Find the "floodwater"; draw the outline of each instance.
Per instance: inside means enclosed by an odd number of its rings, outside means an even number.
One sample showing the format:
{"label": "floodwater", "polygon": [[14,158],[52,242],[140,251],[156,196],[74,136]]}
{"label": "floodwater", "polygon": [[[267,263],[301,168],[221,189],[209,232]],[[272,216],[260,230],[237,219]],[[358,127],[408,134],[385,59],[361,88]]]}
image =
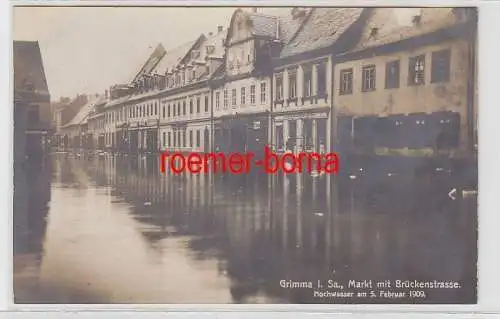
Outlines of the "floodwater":
{"label": "floodwater", "polygon": [[[15,168],[14,223],[14,294],[16,303],[369,303],[476,303],[477,205],[475,198],[451,200],[445,187],[437,188],[443,183],[432,180],[407,183],[388,179],[368,188],[360,178],[339,182],[332,176],[313,177],[303,174],[268,176],[262,174],[235,176],[159,174],[158,158],[135,158],[124,156],[76,156],[65,154],[55,154],[37,166]],[[402,297],[398,298],[381,297],[378,290],[401,291],[395,288],[347,289],[349,280],[370,280],[374,283],[387,280],[457,281],[460,289],[425,289],[425,298]],[[374,291],[377,297],[360,296],[336,298],[315,296],[319,280],[326,287],[329,280],[344,284],[344,291]],[[313,288],[282,287],[283,282],[312,282]],[[324,287],[323,291],[337,290]]]}

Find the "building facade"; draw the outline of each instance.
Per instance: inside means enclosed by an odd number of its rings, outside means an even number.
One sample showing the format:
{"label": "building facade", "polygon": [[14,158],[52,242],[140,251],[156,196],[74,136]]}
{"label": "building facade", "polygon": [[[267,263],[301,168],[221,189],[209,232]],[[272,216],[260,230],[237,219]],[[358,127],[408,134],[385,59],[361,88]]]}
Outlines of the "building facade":
{"label": "building facade", "polygon": [[[474,102],[475,90],[473,84],[475,63],[473,56],[475,43],[473,27],[476,23],[469,9],[435,8],[399,9],[386,8],[374,10],[355,49],[348,53],[338,56],[334,68],[334,107],[338,109],[337,143],[345,144],[355,153],[420,156],[438,155],[443,152],[449,155],[465,154],[473,148],[475,123]],[[410,11],[405,21],[400,18],[404,10]]]}
{"label": "building facade", "polygon": [[211,82],[213,103],[214,139],[214,150],[225,152],[251,152],[258,154],[263,152],[264,146],[268,144],[271,132],[272,69],[271,64],[272,57],[279,53],[279,21],[277,17],[260,13],[254,11],[250,12],[238,8],[233,14],[224,43],[225,49],[225,62],[214,76]]}
{"label": "building facade", "polygon": [[287,22],[284,18],[282,25],[290,30],[282,33],[281,43],[282,47],[279,57],[275,58],[273,62],[274,69],[273,112],[273,134],[272,143],[278,152],[290,151],[295,152],[314,152],[323,153],[331,149],[331,136],[332,105],[333,56],[337,53],[349,50],[356,42],[366,21],[370,9],[352,8],[314,8],[306,9],[294,8],[289,13]]}
{"label": "building facade", "polygon": [[267,144],[277,152],[336,152],[342,155],[355,154],[421,156],[445,154],[457,155],[469,153],[476,143],[477,125],[477,104],[475,78],[476,16],[468,8],[294,8],[275,10],[271,14],[236,8],[226,31],[221,25],[215,32],[202,35],[178,47],[166,50],[159,44],[126,84],[113,86],[88,117],[88,129],[94,146],[115,151],[136,153],[166,150],[179,152],[251,152],[261,156]]}

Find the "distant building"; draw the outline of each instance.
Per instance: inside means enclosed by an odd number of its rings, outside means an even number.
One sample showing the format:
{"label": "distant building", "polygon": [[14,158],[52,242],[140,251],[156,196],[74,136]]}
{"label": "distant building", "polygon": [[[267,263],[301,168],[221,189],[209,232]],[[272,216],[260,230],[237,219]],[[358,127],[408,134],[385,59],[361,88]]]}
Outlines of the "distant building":
{"label": "distant building", "polygon": [[101,150],[105,148],[105,106],[108,101],[107,97],[104,94],[96,103],[93,109],[90,110],[88,118],[88,133],[91,139],[90,146],[91,149],[101,149]]}
{"label": "distant building", "polygon": [[93,142],[92,133],[88,131],[88,123],[89,117],[94,110],[97,103],[100,101],[101,97],[97,95],[98,96],[91,96],[86,104],[82,106],[76,115],[67,123],[61,126],[60,131],[62,135],[66,137],[69,145],[68,146],[76,149],[83,148],[88,149],[93,148],[94,143]]}
{"label": "distant building", "polygon": [[45,75],[43,63],[38,42],[24,41],[14,41],[13,46],[14,78],[14,162],[16,163],[24,161],[26,157],[37,157],[43,154],[48,144],[51,127],[50,96]]}
{"label": "distant building", "polygon": [[62,122],[62,111],[65,107],[69,105],[71,101],[71,99],[67,97],[61,97],[59,101],[51,102],[51,106],[52,122],[52,126],[55,132],[57,132],[60,128],[63,123]]}

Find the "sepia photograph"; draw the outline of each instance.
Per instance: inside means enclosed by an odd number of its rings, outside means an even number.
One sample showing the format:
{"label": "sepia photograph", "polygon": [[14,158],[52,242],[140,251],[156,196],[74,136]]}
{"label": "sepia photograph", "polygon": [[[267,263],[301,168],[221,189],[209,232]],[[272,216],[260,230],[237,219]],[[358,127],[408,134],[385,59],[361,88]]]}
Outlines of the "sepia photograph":
{"label": "sepia photograph", "polygon": [[301,7],[12,5],[12,51],[13,164],[13,301],[19,304],[477,304],[478,168],[477,7]]}

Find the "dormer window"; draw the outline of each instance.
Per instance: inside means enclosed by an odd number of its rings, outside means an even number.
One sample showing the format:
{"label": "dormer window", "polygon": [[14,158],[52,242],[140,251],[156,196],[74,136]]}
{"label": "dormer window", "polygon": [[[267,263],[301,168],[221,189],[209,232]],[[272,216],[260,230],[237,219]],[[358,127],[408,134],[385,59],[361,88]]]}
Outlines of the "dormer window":
{"label": "dormer window", "polygon": [[377,27],[373,27],[371,30],[370,35],[370,37],[376,37],[378,34],[379,29]]}
{"label": "dormer window", "polygon": [[206,47],[206,52],[207,54],[211,54],[214,53],[215,49],[215,46],[214,45],[210,45]]}

